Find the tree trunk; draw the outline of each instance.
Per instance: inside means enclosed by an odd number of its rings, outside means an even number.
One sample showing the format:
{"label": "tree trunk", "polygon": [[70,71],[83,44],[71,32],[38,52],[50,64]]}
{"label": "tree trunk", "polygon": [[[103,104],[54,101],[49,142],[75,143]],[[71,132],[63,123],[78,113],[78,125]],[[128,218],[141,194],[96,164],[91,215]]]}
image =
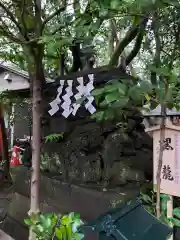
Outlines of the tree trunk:
{"label": "tree trunk", "polygon": [[[45,79],[41,60],[36,60],[36,62],[35,69],[36,69],[34,74],[30,74],[32,89],[32,142],[32,165],[31,186],[31,203],[30,208],[29,215],[33,214],[38,215],[40,211],[39,204],[40,204],[39,200],[40,178],[40,168],[41,146],[41,125],[42,109],[41,105],[42,99],[42,87],[45,81]],[[36,238],[34,233],[30,230],[29,240],[35,240]]]}
{"label": "tree trunk", "polygon": [[166,106],[163,102],[161,105],[161,115],[162,115],[160,131],[160,148],[158,164],[157,175],[156,174],[157,187],[156,204],[156,214],[158,218],[161,216],[161,201],[160,197],[161,191],[160,193],[161,181],[161,173],[163,158],[164,147],[165,131],[165,126],[166,110]]}
{"label": "tree trunk", "polygon": [[108,41],[109,49],[109,56],[111,57],[114,51],[114,46],[115,38],[115,34],[117,37],[117,33],[115,32],[114,23],[113,25],[113,21],[111,18],[109,21],[109,43]]}
{"label": "tree trunk", "polygon": [[34,77],[33,82],[33,105],[32,110],[33,122],[32,131],[33,135],[32,140],[32,168],[31,187],[31,210],[34,214],[39,212],[39,190],[40,160],[40,153],[41,145],[40,147],[41,137],[41,79],[35,79]]}

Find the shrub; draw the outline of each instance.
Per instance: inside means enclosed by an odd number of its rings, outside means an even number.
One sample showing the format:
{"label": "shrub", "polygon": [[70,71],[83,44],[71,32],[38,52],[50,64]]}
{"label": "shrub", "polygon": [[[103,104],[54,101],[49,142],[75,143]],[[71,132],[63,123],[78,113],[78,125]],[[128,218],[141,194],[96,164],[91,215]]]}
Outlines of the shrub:
{"label": "shrub", "polygon": [[31,215],[30,219],[25,219],[25,224],[32,228],[32,229],[36,234],[36,239],[39,240],[80,240],[84,238],[84,236],[82,233],[78,232],[78,229],[83,223],[80,218],[80,215],[72,212],[67,215],[62,215],[53,213],[49,213],[37,215]]}

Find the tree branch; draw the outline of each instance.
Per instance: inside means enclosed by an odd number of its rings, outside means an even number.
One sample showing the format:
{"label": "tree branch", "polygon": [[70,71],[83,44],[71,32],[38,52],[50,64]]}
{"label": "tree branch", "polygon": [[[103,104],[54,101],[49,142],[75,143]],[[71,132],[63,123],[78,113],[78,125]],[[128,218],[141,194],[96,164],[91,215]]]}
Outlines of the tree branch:
{"label": "tree branch", "polygon": [[6,13],[10,18],[11,20],[15,25],[18,29],[21,35],[24,37],[23,31],[22,30],[20,26],[16,20],[14,16],[8,8],[0,1],[0,6]]}
{"label": "tree branch", "polygon": [[42,24],[42,32],[46,24],[50,21],[56,16],[65,10],[66,8],[67,3],[66,0],[64,0],[63,6],[60,7],[54,12],[45,19]]}
{"label": "tree branch", "polygon": [[27,27],[24,19],[25,13],[25,0],[22,0],[22,7],[21,5],[22,9],[21,14],[21,19],[24,29],[27,30]]}
{"label": "tree branch", "polygon": [[[177,47],[179,43],[180,30],[180,26],[178,23],[177,26],[177,30],[176,27],[176,20],[174,16],[173,14],[173,18],[174,24],[173,23],[174,30],[175,40],[173,50],[171,55],[170,53],[170,60],[171,58],[169,65],[170,72],[172,70],[174,62],[176,58],[176,47]],[[180,12],[180,11],[178,11],[178,15]]]}
{"label": "tree branch", "polygon": [[148,19],[147,17],[142,23],[142,25],[140,27],[139,33],[138,33],[134,47],[130,54],[126,57],[125,62],[125,66],[129,65],[134,58],[136,57],[139,52],[139,50],[140,50],[144,35],[146,26]]}
{"label": "tree branch", "polygon": [[4,22],[0,16],[0,21],[2,24],[0,26],[0,33],[1,35],[6,37],[12,41],[17,43],[20,44],[22,43],[20,39],[15,36],[9,31],[8,32],[9,28]]}
{"label": "tree branch", "polygon": [[110,60],[109,65],[115,65],[115,67],[118,63],[119,57],[124,50],[127,45],[137,36],[139,29],[139,25],[135,25],[131,26],[123,40],[118,43],[114,52]]}
{"label": "tree branch", "polygon": [[169,86],[167,82],[165,81],[164,80],[165,90],[165,97],[162,103],[161,104],[161,116],[160,133],[160,148],[159,153],[158,166],[156,174],[157,193],[156,196],[156,214],[158,218],[161,216],[161,201],[160,197],[161,191],[161,173],[163,161],[164,146],[165,132],[166,115],[167,109],[167,97]]}
{"label": "tree branch", "polygon": [[42,34],[42,26],[43,22],[42,24],[41,13],[41,1],[39,0],[34,0],[35,10],[36,27],[36,37],[39,38]]}
{"label": "tree branch", "polygon": [[[161,52],[161,42],[158,30],[159,30],[159,25],[155,19],[156,19],[157,13],[155,13],[154,17],[154,21],[152,22],[152,26],[154,34],[156,46],[156,50],[153,62],[154,62],[155,67],[158,68],[161,62],[160,56]],[[155,71],[151,71],[151,83],[154,85],[158,84],[157,83],[157,75]]]}
{"label": "tree branch", "polygon": [[40,39],[36,38],[29,40],[26,41],[22,40],[14,35],[9,31],[8,30],[9,28],[0,17],[0,21],[2,24],[0,26],[0,32],[1,36],[5,36],[6,37],[13,42],[18,43],[16,44],[26,45],[35,43]]}

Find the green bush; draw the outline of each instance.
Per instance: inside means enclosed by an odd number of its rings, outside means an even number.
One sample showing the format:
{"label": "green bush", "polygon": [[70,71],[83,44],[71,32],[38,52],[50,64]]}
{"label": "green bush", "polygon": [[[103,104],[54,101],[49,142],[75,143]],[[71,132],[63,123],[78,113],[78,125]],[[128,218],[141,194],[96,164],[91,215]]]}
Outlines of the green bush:
{"label": "green bush", "polygon": [[[171,218],[167,218],[167,201],[169,200],[169,196],[165,194],[161,194],[160,196],[161,200],[161,215],[159,219],[162,222],[170,226],[175,225],[173,226],[180,227],[180,208],[174,208],[173,211],[173,217]],[[150,195],[142,193],[140,198],[142,201],[144,206],[148,212],[155,216],[156,216],[156,197],[154,192],[152,191]]]}
{"label": "green bush", "polygon": [[42,214],[38,215],[31,215],[30,219],[25,219],[25,224],[29,226],[35,232],[37,237],[35,238],[38,240],[80,240],[84,238],[84,235],[79,232],[78,233],[78,229],[83,223],[80,218],[80,215],[72,212],[73,213],[71,213],[67,215],[61,215],[53,213]]}

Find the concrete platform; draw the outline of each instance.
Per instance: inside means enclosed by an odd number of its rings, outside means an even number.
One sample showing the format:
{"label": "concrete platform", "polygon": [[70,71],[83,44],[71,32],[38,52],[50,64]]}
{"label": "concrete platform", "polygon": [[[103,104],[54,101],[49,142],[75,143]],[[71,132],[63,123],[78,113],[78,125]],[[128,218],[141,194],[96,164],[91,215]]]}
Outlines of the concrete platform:
{"label": "concrete platform", "polygon": [[14,240],[14,239],[1,230],[0,231],[0,240]]}

